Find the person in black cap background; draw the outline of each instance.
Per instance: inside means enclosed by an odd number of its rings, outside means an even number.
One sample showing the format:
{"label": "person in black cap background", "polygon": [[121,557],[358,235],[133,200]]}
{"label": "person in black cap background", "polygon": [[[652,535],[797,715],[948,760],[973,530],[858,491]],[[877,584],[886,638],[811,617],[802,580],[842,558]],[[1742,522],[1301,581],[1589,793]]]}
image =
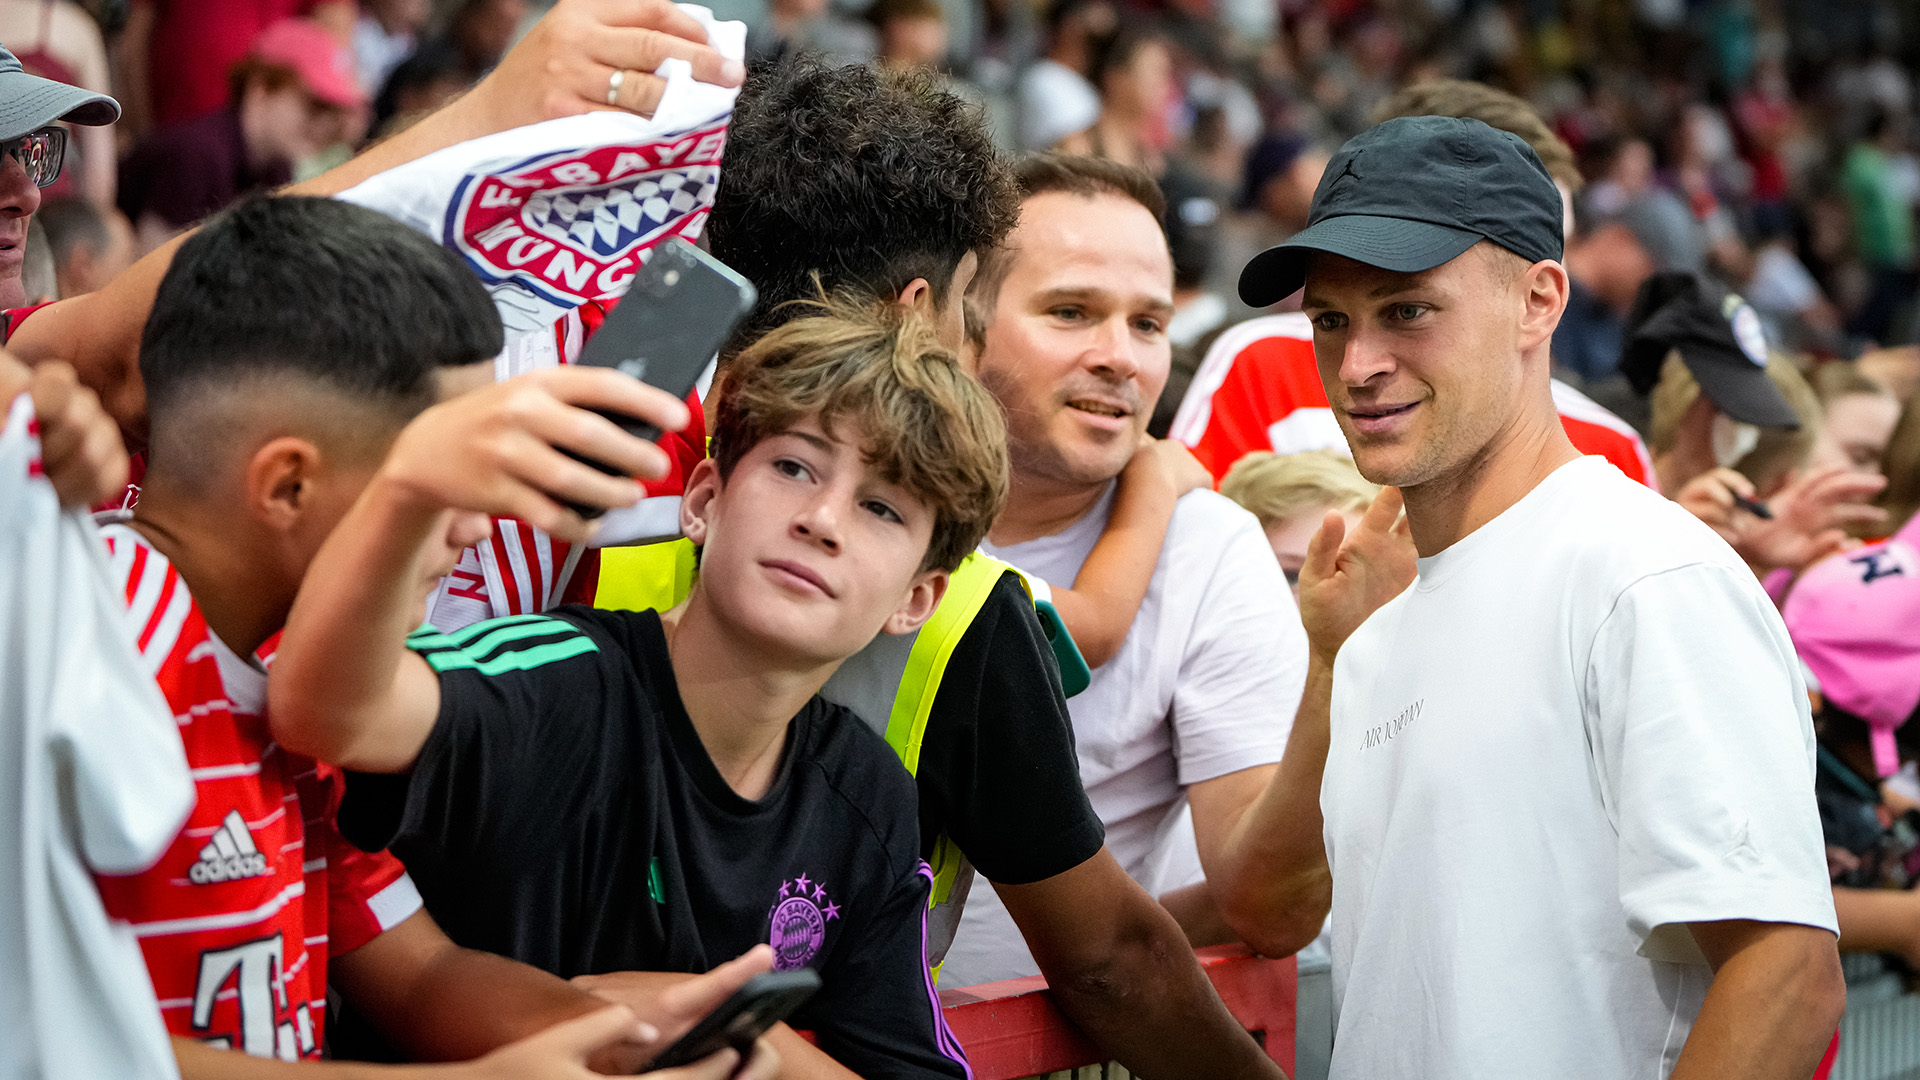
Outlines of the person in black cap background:
{"label": "person in black cap background", "polygon": [[20,307],[27,299],[22,279],[31,215],[39,208],[42,190],[60,177],[69,133],[56,122],[93,126],[111,124],[121,116],[118,104],[109,97],[26,73],[13,53],[0,46],[0,160],[0,309]]}
{"label": "person in black cap background", "polygon": [[1808,399],[1814,397],[1788,357],[1769,351],[1759,315],[1751,305],[1706,274],[1672,270],[1649,277],[1637,294],[1628,322],[1620,370],[1637,393],[1656,395],[1651,443],[1662,490],[1727,540],[1760,577],[1780,569],[1799,570],[1840,549],[1848,540],[1849,528],[1884,521],[1886,514],[1869,503],[1885,484],[1884,478],[1839,467],[1800,469],[1800,461],[1777,483],[1740,468],[1757,449],[1782,442],[1780,432],[1795,431],[1807,437],[1793,441],[1810,448],[1820,422],[1816,399],[1797,409],[1781,391],[1786,384]]}
{"label": "person in black cap background", "polygon": [[1249,263],[1239,285],[1246,302],[1264,306],[1304,285],[1322,382],[1362,474],[1390,486],[1351,533],[1331,514],[1312,543],[1299,588],[1312,654],[1306,692],[1277,785],[1246,827],[1252,832],[1323,813],[1323,850],[1267,853],[1274,877],[1331,874],[1336,1031],[1332,1077],[1807,1077],[1831,1039],[1845,1001],[1812,779],[1812,733],[1805,687],[1779,615],[1741,559],[1694,517],[1567,442],[1549,392],[1551,336],[1567,301],[1559,196],[1538,158],[1521,139],[1472,120],[1414,116],[1388,121],[1350,140],[1329,164],[1304,231]]}

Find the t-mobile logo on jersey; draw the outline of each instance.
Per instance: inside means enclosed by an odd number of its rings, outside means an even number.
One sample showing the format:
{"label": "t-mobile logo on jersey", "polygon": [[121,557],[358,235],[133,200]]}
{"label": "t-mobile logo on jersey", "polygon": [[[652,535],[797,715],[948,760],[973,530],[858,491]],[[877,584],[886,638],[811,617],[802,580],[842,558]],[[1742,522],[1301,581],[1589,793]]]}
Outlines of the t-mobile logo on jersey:
{"label": "t-mobile logo on jersey", "polygon": [[1425,699],[1418,699],[1393,718],[1385,723],[1368,728],[1363,734],[1362,751],[1377,747],[1395,739],[1418,719],[1423,709]]}
{"label": "t-mobile logo on jersey", "polygon": [[817,955],[824,943],[827,922],[840,917],[840,906],[831,902],[823,886],[803,873],[792,881],[782,881],[770,919],[769,941],[775,952],[773,967],[775,971],[791,971],[804,967]]}

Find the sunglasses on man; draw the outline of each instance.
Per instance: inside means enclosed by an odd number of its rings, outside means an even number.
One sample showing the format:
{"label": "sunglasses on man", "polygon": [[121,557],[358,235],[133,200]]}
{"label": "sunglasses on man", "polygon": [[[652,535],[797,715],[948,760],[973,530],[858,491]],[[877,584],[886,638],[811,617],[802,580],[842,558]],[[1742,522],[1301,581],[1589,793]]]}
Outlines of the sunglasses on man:
{"label": "sunglasses on man", "polygon": [[67,139],[67,130],[57,126],[48,126],[0,143],[0,156],[10,157],[19,162],[29,177],[39,188],[45,188],[54,183],[61,173]]}

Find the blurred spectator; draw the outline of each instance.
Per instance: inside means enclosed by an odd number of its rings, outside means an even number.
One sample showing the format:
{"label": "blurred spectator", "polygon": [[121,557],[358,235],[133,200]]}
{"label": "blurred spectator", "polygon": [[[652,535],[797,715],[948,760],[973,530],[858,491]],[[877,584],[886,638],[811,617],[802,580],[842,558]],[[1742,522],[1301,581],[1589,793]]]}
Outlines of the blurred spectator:
{"label": "blurred spectator", "polygon": [[1570,237],[1564,258],[1570,281],[1568,305],[1554,334],[1553,353],[1556,369],[1590,382],[1608,379],[1617,371],[1624,342],[1625,318],[1641,285],[1654,271],[1654,263],[1632,229],[1621,221],[1587,221]]}
{"label": "blurred spectator", "polygon": [[820,53],[837,63],[859,63],[872,58],[878,51],[877,37],[871,24],[864,20],[846,18],[833,10],[830,0],[771,0],[765,19],[750,26],[747,40],[749,64],[755,66],[776,61],[803,51]]}
{"label": "blurred spectator", "polygon": [[1816,794],[1826,844],[1843,951],[1888,951],[1920,967],[1920,875],[1916,875],[1916,839],[1920,837],[1920,818],[1909,804],[1887,797],[1884,786],[1920,748],[1920,731],[1913,722],[1920,695],[1920,557],[1911,526],[1887,542],[1857,549],[1811,568],[1794,587],[1782,610],[1788,629],[1820,697],[1815,723],[1819,746]]}
{"label": "blurred spectator", "polygon": [[143,253],[249,192],[287,183],[296,164],[338,140],[348,111],[359,108],[365,100],[353,76],[350,49],[316,23],[297,19],[277,23],[262,35],[245,60],[232,69],[227,108],[157,130],[142,141],[122,164],[119,207],[135,228],[139,251]]}
{"label": "blurred spectator", "polygon": [[1659,270],[1698,271],[1706,269],[1707,237],[1695,215],[1679,197],[1655,183],[1655,156],[1648,141],[1635,137],[1598,149],[1593,155],[1598,171],[1586,193],[1587,208],[1597,220],[1618,220],[1626,224],[1645,247]]}
{"label": "blurred spectator", "polygon": [[[113,93],[106,52],[98,24],[73,0],[0,0],[0,40],[8,43],[25,72],[104,95]],[[61,177],[48,191],[48,195],[80,194],[103,207],[112,207],[115,195],[117,150],[115,143],[116,124],[82,127],[71,131],[66,167]]]}
{"label": "blurred spectator", "polygon": [[471,82],[457,50],[446,40],[435,40],[423,44],[389,75],[374,103],[374,130],[380,138],[406,127],[437,109],[465,90]]}
{"label": "blurred spectator", "polygon": [[949,40],[945,12],[938,0],[875,0],[868,13],[879,39],[879,60],[886,65],[896,67],[921,67],[937,70],[943,66],[948,56]]}
{"label": "blurred spectator", "polygon": [[1147,431],[1158,438],[1163,438],[1207,348],[1229,317],[1231,308],[1226,296],[1207,288],[1216,264],[1226,199],[1215,183],[1185,164],[1175,162],[1159,185],[1166,200],[1165,229],[1174,269],[1174,312],[1165,329],[1173,352],[1169,378],[1153,412]]}
{"label": "blurred spectator", "polygon": [[1871,114],[1863,138],[1856,140],[1845,156],[1842,180],[1851,211],[1858,254],[1870,273],[1870,291],[1849,329],[1881,344],[1904,344],[1909,342],[1888,340],[1891,333],[1911,333],[1910,327],[1895,325],[1910,310],[1916,285],[1913,194],[1896,181],[1894,158],[1903,151],[1906,126],[1905,115],[1877,107]]}
{"label": "blurred spectator", "polygon": [[[1716,467],[1730,468],[1746,477],[1761,500],[1776,494],[1809,461],[1822,436],[1822,404],[1790,359],[1775,353],[1764,366],[1765,376],[1798,420],[1797,425],[1756,425],[1733,421],[1719,410],[1710,394],[1703,396],[1691,369],[1678,350],[1668,355],[1652,397],[1650,443],[1664,487],[1677,492],[1697,476]],[[1713,465],[1700,450],[1711,448]],[[1853,469],[1851,463],[1841,462],[1842,468]]]}
{"label": "blurred spectator", "polygon": [[1105,158],[1159,177],[1164,171],[1168,111],[1177,97],[1171,53],[1165,40],[1156,34],[1124,27],[1095,46],[1089,77],[1101,97],[1101,114],[1094,124],[1083,132],[1060,140],[1060,150]]}
{"label": "blurred spectator", "polygon": [[432,10],[431,0],[364,0],[354,28],[352,41],[358,79],[364,95],[370,99],[378,94],[395,68],[414,53]]}
{"label": "blurred spectator", "polygon": [[344,44],[351,36],[356,10],[355,0],[132,0],[126,27],[115,45],[117,82],[127,111],[126,126],[135,140],[154,129],[194,118],[231,104],[229,71],[249,55],[257,39],[271,26],[291,17],[308,16]]}
{"label": "blurred spectator", "polygon": [[1860,373],[1884,386],[1903,404],[1915,396],[1916,390],[1920,390],[1920,346],[1901,346],[1903,347],[1871,349],[1861,354],[1854,362]]}
{"label": "blurred spectator", "polygon": [[70,297],[93,291],[114,278],[132,263],[134,242],[130,226],[118,211],[99,207],[83,199],[68,198],[47,201],[35,216],[39,231],[44,232],[51,249],[58,297]]}
{"label": "blurred spectator", "polygon": [[1834,361],[1813,369],[1809,381],[1821,404],[1821,424],[1809,464],[1813,468],[1840,466],[1875,475],[1882,473],[1884,456],[1900,415],[1901,404],[1884,386],[1861,374],[1852,362]]}
{"label": "blurred spectator", "polygon": [[22,285],[28,305],[37,305],[59,299],[53,252],[43,229],[30,229],[26,236],[22,269]]}
{"label": "blurred spectator", "polygon": [[1090,127],[1100,118],[1100,95],[1089,79],[1095,42],[1113,33],[1119,19],[1109,0],[1053,0],[1046,13],[1046,54],[1021,75],[1018,94],[1020,145],[1027,150],[1045,150]]}
{"label": "blurred spectator", "polygon": [[68,129],[56,123],[90,126],[111,123],[121,114],[113,99],[27,74],[12,54],[0,46],[0,103],[5,105],[5,117],[0,119],[0,309],[21,307],[28,298],[22,276],[32,217],[41,205],[41,190],[54,182],[61,172]]}
{"label": "blurred spectator", "polygon": [[1308,545],[1329,510],[1340,512],[1350,533],[1380,488],[1364,478],[1349,457],[1335,450],[1317,450],[1287,455],[1255,451],[1239,460],[1220,483],[1220,493],[1256,516],[1291,588],[1297,597],[1299,573],[1305,562]]}
{"label": "blurred spectator", "polygon": [[1920,397],[1909,397],[1904,407],[1889,442],[1882,462],[1888,484],[1877,502],[1888,514],[1883,531],[1897,531],[1914,518],[1920,507],[1920,404]]}
{"label": "blurred spectator", "polygon": [[1266,134],[1249,152],[1245,172],[1245,183],[1240,196],[1240,207],[1259,211],[1281,236],[1290,235],[1305,226],[1308,208],[1329,156],[1303,136],[1288,132]]}
{"label": "blurred spectator", "polygon": [[469,82],[476,81],[497,65],[510,46],[531,9],[531,0],[466,0],[456,9],[444,37],[456,50]]}

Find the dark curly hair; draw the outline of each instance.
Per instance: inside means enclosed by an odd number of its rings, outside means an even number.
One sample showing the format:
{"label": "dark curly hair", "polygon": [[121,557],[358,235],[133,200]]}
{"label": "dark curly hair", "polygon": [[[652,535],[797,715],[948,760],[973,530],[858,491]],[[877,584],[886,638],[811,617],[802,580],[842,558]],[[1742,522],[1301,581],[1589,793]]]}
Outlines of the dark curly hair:
{"label": "dark curly hair", "polygon": [[757,305],[722,352],[727,357],[798,313],[784,304],[853,289],[878,299],[893,296],[918,277],[929,281],[936,305],[944,305],[954,270],[969,250],[984,254],[1006,237],[1018,215],[1018,199],[1009,167],[989,138],[982,112],[924,73],[858,65],[837,67],[817,57],[801,56],[752,72],[736,104],[707,237],[712,253],[752,281],[760,291]]}

